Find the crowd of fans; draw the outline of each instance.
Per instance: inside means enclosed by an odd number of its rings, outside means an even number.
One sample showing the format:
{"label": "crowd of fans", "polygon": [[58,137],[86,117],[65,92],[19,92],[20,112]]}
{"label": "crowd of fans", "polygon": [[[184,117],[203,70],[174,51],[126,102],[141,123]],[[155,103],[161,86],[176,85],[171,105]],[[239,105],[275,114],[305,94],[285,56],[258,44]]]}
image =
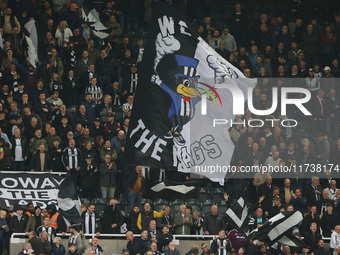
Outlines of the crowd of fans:
{"label": "crowd of fans", "polygon": [[[262,243],[254,244],[245,240],[245,236],[233,228],[226,216],[218,211],[218,205],[211,205],[211,212],[203,213],[198,209],[205,202],[200,200],[196,210],[184,203],[174,212],[166,201],[159,212],[155,211],[152,203],[142,203],[142,199],[149,196],[150,187],[159,181],[160,170],[136,166],[127,168],[124,159],[124,146],[144,49],[143,38],[147,33],[151,17],[153,0],[137,1],[133,0],[93,1],[92,6],[96,9],[103,24],[111,29],[107,39],[100,39],[81,18],[83,1],[60,0],[0,2],[0,23],[3,46],[0,50],[1,65],[0,80],[0,170],[14,170],[67,172],[76,176],[81,197],[91,200],[98,197],[110,202],[99,216],[94,204],[82,204],[82,225],[67,228],[55,207],[51,206],[43,210],[30,204],[25,210],[19,206],[8,212],[0,211],[0,255],[11,233],[26,233],[30,240],[21,254],[104,254],[98,242],[101,233],[126,233],[128,243],[122,254],[179,254],[172,240],[172,234],[203,234],[216,236],[213,242],[195,246],[187,254],[208,254],[225,255],[230,252],[241,254],[271,254],[271,248]],[[255,109],[264,110],[271,108],[272,87],[301,87],[310,90],[313,96],[307,106],[313,116],[302,116],[299,111],[292,108],[285,117],[276,112],[264,119],[275,119],[272,124],[253,128],[246,123],[256,117],[247,108],[245,115],[234,117],[238,123],[228,130],[236,149],[231,164],[235,166],[273,166],[314,164],[339,166],[340,152],[339,124],[340,120],[340,86],[337,81],[340,76],[339,56],[340,14],[336,1],[310,1],[290,0],[286,3],[261,1],[262,7],[246,0],[231,6],[225,15],[204,16],[228,5],[218,1],[187,1],[171,3],[196,27],[197,33],[213,48],[249,78],[258,77],[258,83],[252,95]],[[305,219],[291,231],[298,238],[303,237],[307,247],[296,249],[284,245],[281,249],[284,254],[326,254],[323,237],[331,237],[330,253],[340,254],[340,196],[339,183],[328,170],[324,178],[305,176],[299,172],[291,179],[273,178],[259,172],[254,175],[236,179],[226,175],[224,188],[225,194],[221,199],[233,203],[241,196],[251,205],[249,212],[249,230],[253,230],[281,211],[300,210]],[[27,61],[27,44],[24,39],[25,23],[35,20],[38,37],[38,64]],[[188,181],[192,176],[166,171],[165,176],[177,181]],[[68,248],[64,248],[55,233],[71,232]],[[293,128],[281,126],[280,121],[289,117],[297,119],[299,124]],[[200,187],[219,186],[204,178],[196,191],[187,195],[196,199]],[[89,244],[83,240],[82,233],[96,235]],[[251,16],[252,8],[256,8],[258,16]],[[133,234],[142,234],[135,238]]]}

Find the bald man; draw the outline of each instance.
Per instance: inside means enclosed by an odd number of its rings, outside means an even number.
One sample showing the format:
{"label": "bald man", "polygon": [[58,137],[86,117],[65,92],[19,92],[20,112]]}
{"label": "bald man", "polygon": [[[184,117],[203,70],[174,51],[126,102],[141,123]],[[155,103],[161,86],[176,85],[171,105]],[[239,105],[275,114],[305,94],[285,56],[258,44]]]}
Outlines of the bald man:
{"label": "bald man", "polygon": [[180,207],[180,211],[174,215],[174,221],[175,227],[174,234],[178,234],[189,235],[190,233],[191,227],[193,224],[192,216],[188,213],[186,211],[186,207],[185,205],[181,205]]}

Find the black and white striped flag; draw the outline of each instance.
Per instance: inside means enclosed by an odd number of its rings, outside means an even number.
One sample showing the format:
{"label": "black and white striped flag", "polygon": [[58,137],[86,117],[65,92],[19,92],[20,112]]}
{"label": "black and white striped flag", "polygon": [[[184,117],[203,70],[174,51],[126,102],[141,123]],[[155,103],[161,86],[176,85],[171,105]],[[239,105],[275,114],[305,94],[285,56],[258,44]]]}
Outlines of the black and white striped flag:
{"label": "black and white striped flag", "polygon": [[304,243],[291,234],[291,229],[303,220],[303,216],[299,211],[293,212],[283,212],[276,215],[263,224],[261,227],[257,228],[250,233],[248,231],[248,223],[249,219],[248,214],[248,208],[242,196],[235,204],[226,211],[227,218],[228,218],[230,223],[241,232],[245,234],[248,240],[252,240],[256,243],[259,242],[263,242],[270,246],[276,243],[282,244],[295,247],[303,247]]}
{"label": "black and white striped flag", "polygon": [[243,198],[239,198],[237,202],[226,211],[227,218],[229,218],[229,222],[237,229],[241,232],[247,235],[248,231],[248,223],[249,219],[248,214],[248,208]]}
{"label": "black and white striped flag", "polygon": [[57,198],[59,210],[61,215],[65,221],[67,226],[69,227],[69,226],[74,224],[78,224],[81,222],[80,213],[79,199],[78,199],[75,175],[72,176],[67,176],[61,183],[59,187],[58,198],[58,200]]}
{"label": "black and white striped flag", "polygon": [[98,15],[95,8],[90,11],[89,12],[85,6],[83,6],[82,9],[82,21],[87,24],[92,28],[95,35],[102,39],[103,39],[107,38],[110,34],[111,30],[110,28],[106,27],[102,24]]}
{"label": "black and white striped flag", "polygon": [[295,246],[302,247],[304,243],[293,236],[290,231],[296,225],[303,220],[303,216],[302,216],[301,212],[297,211],[295,212],[282,212],[278,214],[271,218],[260,227],[254,230],[248,235],[248,239],[254,240],[254,243],[259,242],[263,242],[271,246],[272,245],[278,242],[279,243],[291,246]]}
{"label": "black and white striped flag", "polygon": [[304,247],[305,245],[305,243],[299,239],[295,237],[292,233],[286,233],[282,238],[277,241],[278,243],[293,247]]}

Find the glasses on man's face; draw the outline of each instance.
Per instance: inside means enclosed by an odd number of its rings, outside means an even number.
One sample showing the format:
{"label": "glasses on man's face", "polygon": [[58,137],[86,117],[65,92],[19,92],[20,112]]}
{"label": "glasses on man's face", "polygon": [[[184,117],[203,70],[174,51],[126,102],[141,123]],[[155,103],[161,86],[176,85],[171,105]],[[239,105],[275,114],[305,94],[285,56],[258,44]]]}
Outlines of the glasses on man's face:
{"label": "glasses on man's face", "polygon": [[209,247],[208,246],[204,246],[201,248],[205,249]]}

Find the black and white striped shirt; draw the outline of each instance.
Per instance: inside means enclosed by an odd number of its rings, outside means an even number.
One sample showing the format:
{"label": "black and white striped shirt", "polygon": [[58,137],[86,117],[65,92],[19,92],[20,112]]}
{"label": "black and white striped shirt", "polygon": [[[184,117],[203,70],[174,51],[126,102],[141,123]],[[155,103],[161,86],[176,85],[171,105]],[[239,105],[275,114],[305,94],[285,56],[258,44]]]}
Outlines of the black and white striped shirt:
{"label": "black and white striped shirt", "polygon": [[[97,99],[101,97],[102,91],[100,87],[98,86],[89,86],[88,88],[87,86],[85,93],[90,93],[94,99]],[[100,104],[101,103],[101,99],[100,101],[96,101],[95,100],[96,104]]]}
{"label": "black and white striped shirt", "polygon": [[131,73],[131,78],[130,91],[128,92],[133,93],[135,93],[137,87],[138,81],[138,74],[136,73]]}
{"label": "black and white striped shirt", "polygon": [[63,156],[63,163],[65,167],[69,167],[72,169],[76,169],[79,165],[80,152],[79,149],[75,148],[67,147],[69,148],[64,149]]}
{"label": "black and white striped shirt", "polygon": [[56,235],[56,231],[54,227],[50,226],[46,227],[42,225],[37,228],[37,233],[40,239],[41,238],[41,234],[44,230],[45,231],[48,233],[48,240],[52,245],[53,241],[53,240]]}

